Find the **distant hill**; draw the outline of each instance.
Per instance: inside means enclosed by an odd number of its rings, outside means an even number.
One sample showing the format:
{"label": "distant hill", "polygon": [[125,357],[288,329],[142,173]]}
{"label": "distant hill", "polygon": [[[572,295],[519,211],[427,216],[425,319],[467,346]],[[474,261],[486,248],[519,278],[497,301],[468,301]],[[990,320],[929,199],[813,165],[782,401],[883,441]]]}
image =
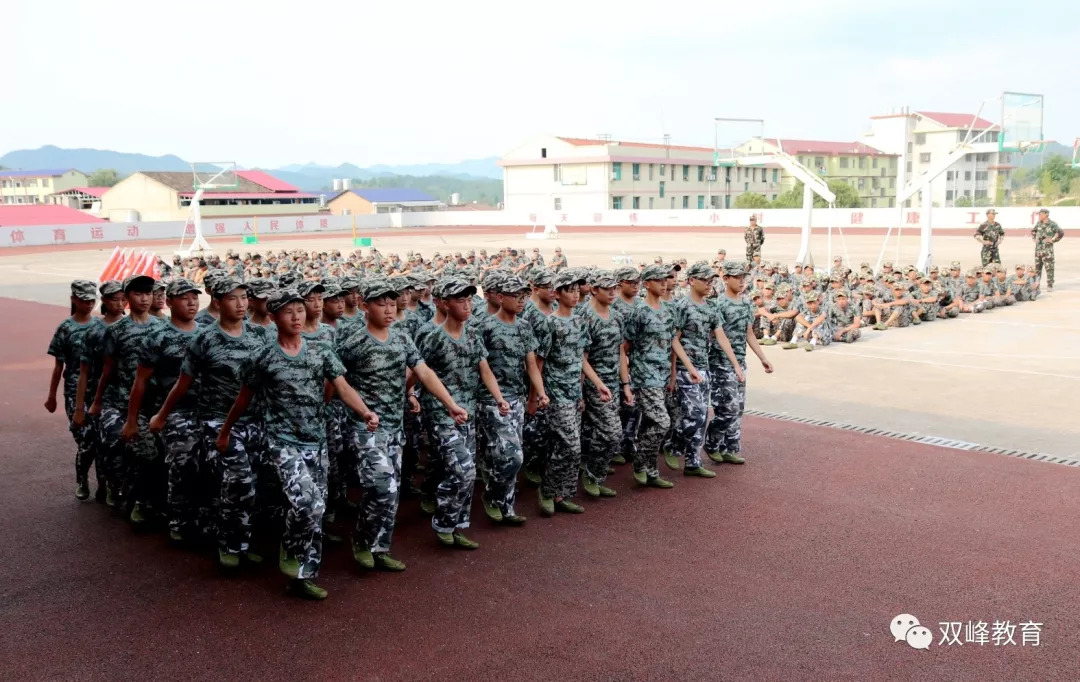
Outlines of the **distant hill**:
{"label": "distant hill", "polygon": [[1071,145],[1067,145],[1054,142],[1048,142],[1045,147],[1044,151],[1040,154],[1030,153],[1022,155],[1016,153],[1012,154],[1012,163],[1019,168],[1038,168],[1048,159],[1052,156],[1059,155],[1071,161],[1073,152]]}
{"label": "distant hill", "polygon": [[125,176],[139,170],[170,171],[179,171],[190,170],[190,164],[175,155],[156,156],[92,149],[65,149],[50,145],[32,150],[16,150],[0,156],[0,165],[8,168],[29,170],[49,168],[73,168],[88,174],[98,169],[109,168],[116,170],[119,175]]}

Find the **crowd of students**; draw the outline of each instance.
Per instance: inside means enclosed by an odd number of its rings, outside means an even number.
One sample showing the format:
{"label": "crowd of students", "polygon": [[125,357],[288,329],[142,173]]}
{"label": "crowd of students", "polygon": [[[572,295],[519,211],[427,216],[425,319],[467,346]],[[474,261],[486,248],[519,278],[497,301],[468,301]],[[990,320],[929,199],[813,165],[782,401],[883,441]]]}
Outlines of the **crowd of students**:
{"label": "crowd of students", "polygon": [[[322,599],[327,593],[316,584],[324,542],[350,542],[355,563],[365,569],[405,570],[389,552],[401,496],[417,495],[441,545],[468,550],[480,546],[466,535],[476,475],[480,473],[484,513],[492,523],[520,527],[526,520],[518,500],[518,477],[535,488],[541,515],[584,513],[583,500],[615,497],[607,477],[629,462],[636,485],[662,489],[673,487],[658,465],[706,480],[717,475],[712,465],[741,464],[741,423],[745,397],[747,350],[771,373],[762,345],[808,348],[857,339],[865,319],[879,330],[1035,297],[1038,288],[1022,275],[959,279],[958,262],[943,279],[937,273],[849,271],[838,261],[828,277],[760,262],[728,261],[722,249],[714,262],[626,265],[613,270],[570,268],[560,250],[548,268],[541,257],[506,249],[502,253],[432,258],[299,252],[177,263],[159,279],[138,275],[119,281],[71,283],[71,316],[60,324],[47,351],[56,359],[45,408],[55,411],[59,384],[76,447],[76,498],[91,498],[90,467],[96,472],[95,497],[141,528],[166,527],[173,542],[196,547],[215,544],[218,564],[227,571],[264,562],[258,539],[271,538],[291,594]],[[350,539],[339,529],[355,514]],[[864,297],[849,303],[849,285]],[[202,289],[211,302],[200,311]]]}

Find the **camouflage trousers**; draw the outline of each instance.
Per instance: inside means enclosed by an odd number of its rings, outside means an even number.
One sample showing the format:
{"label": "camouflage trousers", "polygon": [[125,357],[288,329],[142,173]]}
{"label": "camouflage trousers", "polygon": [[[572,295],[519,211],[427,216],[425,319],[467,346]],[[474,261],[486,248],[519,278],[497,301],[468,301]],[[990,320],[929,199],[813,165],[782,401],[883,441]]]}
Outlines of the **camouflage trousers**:
{"label": "camouflage trousers", "polygon": [[346,412],[347,408],[343,402],[334,399],[325,406],[326,438],[328,466],[327,471],[327,520],[333,520],[335,512],[346,507],[348,483],[348,473],[352,465],[348,456],[351,452],[347,444],[349,426],[346,422]]}
{"label": "camouflage trousers", "polygon": [[[64,400],[69,427],[76,444],[76,456],[75,460],[76,478],[76,484],[88,485],[89,471],[98,455],[99,441],[98,420],[86,414],[86,424],[82,426],[75,425],[73,421],[75,397],[65,395]],[[106,484],[103,465],[99,462],[95,471],[98,488],[104,490]]]}
{"label": "camouflage trousers", "polygon": [[679,419],[680,411],[680,406],[676,387],[673,391],[665,388],[665,407],[667,412],[669,423],[669,427],[661,443],[661,451],[665,452],[674,451],[675,428]]}
{"label": "camouflage trousers", "polygon": [[861,329],[855,329],[842,333],[838,332],[834,334],[834,341],[845,343],[852,343],[861,338]]}
{"label": "camouflage trousers", "polygon": [[438,460],[441,477],[435,491],[436,510],[432,520],[432,528],[439,533],[451,533],[458,529],[468,528],[470,524],[470,510],[476,475],[475,452],[476,442],[475,419],[471,419],[463,425],[433,424],[432,437],[434,448],[433,457]]}
{"label": "camouflage trousers", "polygon": [[541,486],[541,494],[546,498],[572,498],[576,492],[578,478],[581,465],[581,413],[576,402],[562,402],[550,404],[547,409],[547,422],[550,450],[546,463]]}
{"label": "camouflage trousers", "polygon": [[1053,247],[1047,246],[1040,247],[1036,247],[1035,254],[1036,281],[1041,283],[1043,269],[1045,268],[1047,277],[1047,284],[1052,287],[1055,280],[1055,256]]}
{"label": "camouflage trousers", "polygon": [[1013,296],[1017,302],[1025,302],[1033,300],[1031,293],[1027,286],[1018,287],[1014,295]]}
{"label": "camouflage trousers", "polygon": [[685,467],[690,470],[702,466],[700,451],[704,438],[710,399],[710,373],[706,370],[697,370],[701,377],[701,382],[696,384],[692,382],[688,371],[684,369],[677,369],[676,374],[677,393],[679,406],[678,417],[674,422],[673,454],[685,456]]}
{"label": "camouflage trousers", "polygon": [[[741,449],[741,422],[745,405],[745,381],[740,383],[731,365],[726,365],[713,371],[711,379],[711,401],[714,412],[714,416],[707,428],[704,447],[707,452],[723,452],[738,453]],[[745,376],[745,361],[740,363]]]}
{"label": "camouflage trousers", "polygon": [[[479,425],[483,438],[483,450],[479,451],[487,478],[483,499],[489,505],[500,510],[504,516],[514,515],[514,504],[516,497],[516,479],[523,462],[522,436],[524,424],[524,402],[519,399],[508,399],[510,410],[507,415],[501,415],[496,405],[484,404],[479,406]],[[478,448],[481,439],[478,434]]]}
{"label": "camouflage trousers", "polygon": [[961,312],[968,313],[980,313],[984,311],[985,305],[983,301],[976,301],[972,302],[961,302]]}
{"label": "camouflage trousers", "polygon": [[420,453],[422,448],[422,440],[423,430],[421,413],[412,413],[406,400],[403,424],[403,436],[402,469],[401,479],[404,486],[412,486],[419,462]]}
{"label": "camouflage trousers", "polygon": [[919,314],[920,319],[925,322],[929,322],[938,319],[941,308],[938,303],[923,303],[920,307],[921,312]]}
{"label": "camouflage trousers", "polygon": [[582,415],[581,432],[581,454],[582,470],[587,480],[599,484],[605,481],[608,467],[612,459],[619,450],[623,433],[620,417],[620,405],[617,388],[611,388],[613,399],[606,401],[602,400],[596,387],[590,382],[586,382],[583,387],[585,409]]}
{"label": "camouflage trousers", "polygon": [[356,475],[362,492],[362,499],[358,513],[353,538],[354,546],[376,553],[389,553],[400,497],[402,478],[403,433],[400,429],[392,431],[380,428],[373,432],[368,430],[363,422],[350,424],[351,449],[355,456]]}
{"label": "camouflage trousers", "polygon": [[619,413],[622,429],[620,451],[627,461],[633,461],[636,448],[637,435],[641,425],[641,414],[636,403],[632,405],[626,404],[623,392],[619,391]]}
{"label": "camouflage trousers", "polygon": [[[819,345],[826,346],[832,342],[833,338],[833,332],[828,324],[823,323],[814,329],[812,333],[812,338],[816,338]],[[803,337],[809,328],[801,324],[797,324],[795,330],[793,339],[801,343],[808,340]]]}
{"label": "camouflage trousers", "polygon": [[1011,294],[1005,294],[997,297],[997,304],[1004,306],[1010,306],[1016,303],[1017,299]]}
{"label": "camouflage trousers", "polygon": [[275,470],[282,485],[286,502],[285,528],[281,544],[287,554],[299,561],[298,579],[312,579],[318,575],[321,562],[323,538],[322,525],[326,508],[328,457],[326,444],[297,444],[276,439],[271,436],[266,443],[266,458],[270,468]]}
{"label": "camouflage trousers", "polygon": [[766,335],[773,337],[779,342],[787,342],[791,341],[797,323],[795,317],[789,318],[781,318],[771,321],[765,320],[766,325],[765,330]]}
{"label": "camouflage trousers", "polygon": [[762,252],[762,244],[758,244],[750,242],[746,243],[746,260],[749,266],[753,267],[753,257],[756,255],[760,256]]}
{"label": "camouflage trousers", "polygon": [[635,458],[633,464],[634,472],[644,472],[651,476],[659,476],[657,464],[660,446],[670,427],[670,423],[666,403],[667,390],[664,386],[654,388],[639,388],[634,393],[636,403],[641,413],[641,427],[637,436]]}
{"label": "camouflage trousers", "polygon": [[148,417],[138,415],[138,433],[135,439],[127,443],[123,439],[123,430],[128,411],[110,407],[102,409],[99,422],[101,448],[98,455],[105,460],[106,481],[110,490],[123,501],[126,506],[138,501],[151,508],[157,502],[160,507],[161,458],[156,442],[148,428]]}
{"label": "camouflage trousers", "polygon": [[985,266],[991,263],[1001,263],[998,245],[982,245],[980,253],[981,261],[981,265]]}
{"label": "camouflage trousers", "polygon": [[538,409],[531,415],[526,413],[524,417],[522,438],[523,448],[523,467],[532,472],[541,473],[544,469],[550,446],[547,422],[547,409],[542,410]]}
{"label": "camouflage trousers", "polygon": [[204,459],[197,416],[193,412],[175,411],[167,415],[165,427],[160,436],[166,470],[168,519],[169,530],[179,533],[186,538],[194,538],[205,530],[209,522],[210,501],[206,496]]}
{"label": "camouflage trousers", "polygon": [[223,424],[224,419],[210,419],[203,422],[203,436],[207,462],[216,495],[216,526],[219,548],[226,552],[236,554],[247,551],[250,546],[254,514],[256,510],[256,492],[257,474],[266,443],[262,426],[255,423],[236,424],[230,433],[228,450],[223,453],[216,449],[215,442]]}

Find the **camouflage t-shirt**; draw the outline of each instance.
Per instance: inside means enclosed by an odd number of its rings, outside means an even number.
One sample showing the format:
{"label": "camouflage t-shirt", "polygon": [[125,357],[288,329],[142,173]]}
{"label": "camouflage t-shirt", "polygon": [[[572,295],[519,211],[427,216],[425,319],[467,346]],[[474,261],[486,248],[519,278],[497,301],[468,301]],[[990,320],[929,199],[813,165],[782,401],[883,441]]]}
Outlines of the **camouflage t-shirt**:
{"label": "camouflage t-shirt", "polygon": [[537,355],[544,359],[543,368],[543,379],[546,393],[553,404],[575,403],[582,398],[581,387],[583,354],[590,341],[586,324],[580,316],[571,316],[567,318],[552,314],[548,319],[548,331],[543,335],[537,337]]}
{"label": "camouflage t-shirt", "polygon": [[103,341],[103,356],[112,358],[114,366],[108,384],[105,388],[102,399],[103,406],[126,411],[128,405],[131,389],[134,383],[142,347],[149,334],[159,326],[168,323],[151,315],[145,323],[137,323],[130,317],[125,317],[109,327],[105,333]]}
{"label": "camouflage t-shirt", "polygon": [[826,322],[833,330],[839,330],[853,324],[856,314],[856,308],[849,304],[844,309],[835,304],[828,307]]}
{"label": "camouflage t-shirt", "polygon": [[623,328],[624,340],[630,342],[629,367],[631,385],[633,389],[658,388],[666,386],[670,373],[671,342],[674,337],[674,323],[669,305],[662,303],[659,309],[655,309],[647,303],[643,302],[634,308],[624,322]]}
{"label": "camouflage t-shirt", "polygon": [[423,321],[427,322],[432,320],[436,312],[435,304],[431,301],[427,301],[419,300],[417,303],[417,311]]}
{"label": "camouflage t-shirt", "polygon": [[681,333],[680,342],[689,359],[697,370],[708,370],[710,338],[714,337],[714,331],[719,325],[714,307],[706,301],[700,304],[696,303],[689,296],[677,299],[671,307],[675,329]]}
{"label": "camouflage t-shirt", "polygon": [[336,327],[320,322],[318,328],[314,331],[302,331],[300,336],[309,341],[318,341],[327,344],[331,347],[335,344],[337,331]]}
{"label": "camouflage t-shirt", "polygon": [[969,303],[972,303],[978,301],[981,294],[981,288],[978,283],[970,285],[965,282],[959,287],[959,295],[962,301]]}
{"label": "camouflage t-shirt", "polygon": [[[346,379],[360,396],[367,406],[379,416],[381,428],[393,433],[402,429],[406,383],[406,368],[413,368],[422,362],[419,352],[403,325],[394,324],[390,327],[387,341],[380,341],[372,336],[366,326],[353,326],[347,335],[339,335],[337,351],[345,370]],[[359,415],[349,408],[348,415],[355,421],[362,421]]]}
{"label": "camouflage t-shirt", "polygon": [[[200,388],[197,400],[199,414],[202,419],[225,419],[240,391],[243,371],[248,363],[267,346],[262,333],[258,332],[257,328],[245,322],[241,336],[234,337],[224,332],[218,324],[199,328],[190,343],[180,371],[199,381]],[[258,411],[250,408],[239,418],[238,423],[244,423],[260,415],[253,414]]]}
{"label": "camouflage t-shirt", "polygon": [[[103,352],[104,334],[110,325],[102,318],[95,318],[84,334],[82,342],[80,362],[85,362],[88,366],[90,372],[88,378],[85,399],[85,407],[88,409],[93,400],[103,368],[104,362]],[[124,318],[118,318],[113,324]]]}
{"label": "camouflage t-shirt", "polygon": [[195,321],[198,326],[209,326],[217,323],[218,319],[212,315],[209,308],[204,308],[196,314]]}
{"label": "camouflage t-shirt", "polygon": [[418,308],[406,311],[404,319],[395,323],[395,325],[401,325],[410,339],[415,338],[416,334],[421,326],[426,322]]}
{"label": "camouflage t-shirt", "polygon": [[[754,317],[754,311],[753,304],[744,295],[734,300],[729,297],[725,293],[714,299],[714,304],[722,319],[721,325],[731,345],[735,356],[741,363],[745,359],[747,344],[747,330]],[[721,351],[719,361],[721,366],[727,367],[730,363],[725,354]]]}
{"label": "camouflage t-shirt", "polygon": [[263,409],[264,427],[268,437],[302,445],[314,445],[324,442],[326,438],[324,407],[325,383],[345,374],[344,366],[326,343],[302,339],[300,352],[295,356],[287,355],[277,342],[263,346],[253,354],[242,375],[243,384],[255,392]]}
{"label": "camouflage t-shirt", "polygon": [[977,284],[979,292],[985,297],[989,298],[995,295],[996,288],[992,281],[990,282],[985,282],[980,280]]}
{"label": "camouflage t-shirt", "polygon": [[[146,336],[138,361],[139,366],[152,368],[154,372],[148,394],[144,398],[143,404],[156,413],[179,378],[188,347],[198,331],[198,327],[190,331],[181,330],[169,321],[158,326]],[[194,383],[176,405],[174,410],[192,412],[196,409],[198,392],[197,383]]]}
{"label": "camouflage t-shirt", "polygon": [[63,392],[65,396],[75,397],[77,390],[82,358],[82,349],[84,340],[90,330],[94,328],[96,322],[100,322],[100,318],[92,318],[85,323],[81,324],[75,321],[74,317],[68,317],[58,326],[48,347],[48,354],[64,362],[63,377]]}
{"label": "camouflage t-shirt", "polygon": [[[476,416],[476,404],[480,382],[479,362],[487,358],[487,351],[477,329],[465,327],[458,339],[451,338],[443,326],[432,326],[431,330],[422,333],[416,345],[425,363],[437,374],[455,402],[469,413],[470,419]],[[453,425],[453,420],[442,404],[426,390],[421,396],[422,406],[433,424],[446,426]]]}
{"label": "camouflage t-shirt", "polygon": [[620,349],[623,338],[623,327],[622,318],[613,308],[609,308],[609,315],[607,319],[602,318],[591,305],[582,307],[581,317],[587,327],[589,343],[585,350],[588,355],[589,363],[602,381],[614,394],[620,387],[619,369]]}
{"label": "camouflage t-shirt", "polygon": [[[1018,295],[1027,288],[1027,284],[1023,277],[1017,277],[1014,273],[1013,275],[1009,275],[1006,281],[1006,285],[1009,291],[1014,295]],[[1019,284],[1018,280],[1025,282]]]}
{"label": "camouflage t-shirt", "polygon": [[635,299],[633,303],[627,303],[620,297],[616,297],[610,308],[618,314],[625,321],[636,306],[640,304],[640,299]]}
{"label": "camouflage t-shirt", "polygon": [[[511,324],[502,321],[495,314],[487,317],[479,329],[482,341],[488,353],[488,361],[503,396],[507,401],[524,399],[527,395],[529,385],[527,380],[526,357],[528,353],[537,351],[537,341],[533,334],[531,326],[518,318]],[[480,386],[480,401],[490,404],[494,402],[485,386]]]}
{"label": "camouflage t-shirt", "polygon": [[[548,320],[550,316],[541,311],[531,299],[528,299],[520,316],[521,319],[528,323],[533,332],[534,337],[538,340],[548,332]],[[555,310],[554,304],[552,309]]]}

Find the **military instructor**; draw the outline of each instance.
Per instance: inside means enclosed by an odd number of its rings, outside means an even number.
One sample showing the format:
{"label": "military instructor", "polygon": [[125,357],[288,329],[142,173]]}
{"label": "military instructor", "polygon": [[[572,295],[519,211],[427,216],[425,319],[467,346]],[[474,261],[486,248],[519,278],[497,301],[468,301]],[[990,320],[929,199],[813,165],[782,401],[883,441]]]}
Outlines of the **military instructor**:
{"label": "military instructor", "polygon": [[1039,211],[1039,218],[1031,232],[1032,238],[1035,243],[1035,255],[1036,281],[1041,282],[1043,268],[1046,267],[1048,290],[1053,290],[1055,270],[1054,244],[1064,238],[1064,232],[1055,222],[1049,219],[1049,211],[1044,208]]}
{"label": "military instructor", "polygon": [[979,225],[974,236],[982,245],[981,252],[982,266],[1001,262],[999,250],[1000,244],[1004,237],[1004,229],[996,220],[996,212],[993,208],[986,211],[986,221]]}
{"label": "military instructor", "polygon": [[746,252],[746,259],[748,263],[752,263],[754,255],[761,256],[761,250],[764,240],[764,235],[763,230],[758,224],[756,216],[752,215],[750,218],[750,225],[745,229]]}

